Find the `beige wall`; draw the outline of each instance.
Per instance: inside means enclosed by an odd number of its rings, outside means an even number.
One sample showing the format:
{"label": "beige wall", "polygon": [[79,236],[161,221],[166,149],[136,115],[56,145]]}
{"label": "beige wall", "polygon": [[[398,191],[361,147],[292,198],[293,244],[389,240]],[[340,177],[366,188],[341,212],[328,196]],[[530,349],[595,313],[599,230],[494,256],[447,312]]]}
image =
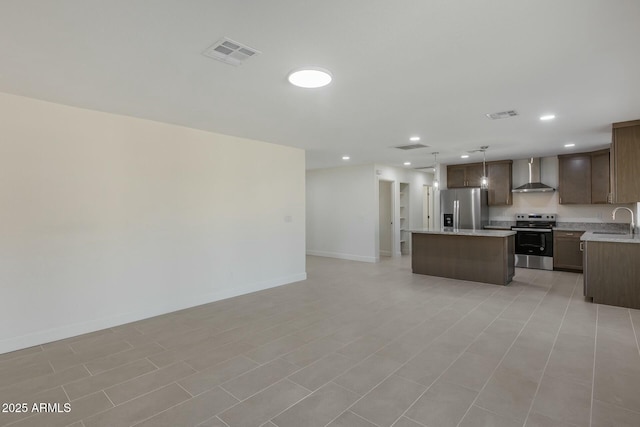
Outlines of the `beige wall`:
{"label": "beige wall", "polygon": [[91,111],[0,93],[0,287],[0,353],[305,278],[305,164],[302,150],[133,118]]}

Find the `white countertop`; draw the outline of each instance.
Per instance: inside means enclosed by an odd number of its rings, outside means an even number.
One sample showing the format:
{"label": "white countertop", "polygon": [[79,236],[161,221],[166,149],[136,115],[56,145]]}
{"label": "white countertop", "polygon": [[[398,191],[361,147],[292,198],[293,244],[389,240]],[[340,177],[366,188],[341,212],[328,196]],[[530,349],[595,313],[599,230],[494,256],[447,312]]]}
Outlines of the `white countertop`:
{"label": "white countertop", "polygon": [[630,235],[632,234],[619,235],[621,234],[605,234],[595,233],[591,231],[586,231],[581,237],[580,241],[610,242],[619,243],[631,243],[640,244],[640,235],[638,234]]}
{"label": "white countertop", "polygon": [[413,229],[409,230],[406,230],[412,233],[426,234],[449,235],[473,236],[480,237],[506,237],[517,234],[515,231],[507,230],[472,230],[462,229],[455,231],[451,230],[435,229]]}

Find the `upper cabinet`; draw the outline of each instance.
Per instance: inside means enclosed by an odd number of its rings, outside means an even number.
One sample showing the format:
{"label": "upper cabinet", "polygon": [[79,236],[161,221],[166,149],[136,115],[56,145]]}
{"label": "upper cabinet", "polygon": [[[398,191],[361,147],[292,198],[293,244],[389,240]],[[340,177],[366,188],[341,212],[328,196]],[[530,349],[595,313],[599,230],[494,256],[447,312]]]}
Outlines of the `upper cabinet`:
{"label": "upper cabinet", "polygon": [[609,186],[609,149],[592,152],[568,154],[558,156],[559,162],[559,185],[558,187],[560,204],[604,204],[608,202]]}
{"label": "upper cabinet", "polygon": [[481,178],[483,174],[482,163],[471,163],[473,164],[451,165],[447,166],[447,188],[479,187],[481,183]]}
{"label": "upper cabinet", "polygon": [[489,179],[488,186],[488,205],[492,206],[507,205],[512,205],[512,168],[513,160],[506,160],[504,161],[487,162],[487,174]]}
{"label": "upper cabinet", "polygon": [[[486,164],[487,177],[489,178],[488,199],[489,206],[510,205],[513,203],[511,190],[512,184],[512,160],[488,162]],[[447,166],[447,188],[480,187],[483,174],[483,167],[482,163],[471,163],[473,164],[451,165]]]}
{"label": "upper cabinet", "polygon": [[640,165],[640,120],[636,120],[627,122],[613,123],[613,129],[610,164],[611,170],[610,178],[611,192],[611,203],[631,203],[640,201],[640,179],[638,179],[638,165]]}

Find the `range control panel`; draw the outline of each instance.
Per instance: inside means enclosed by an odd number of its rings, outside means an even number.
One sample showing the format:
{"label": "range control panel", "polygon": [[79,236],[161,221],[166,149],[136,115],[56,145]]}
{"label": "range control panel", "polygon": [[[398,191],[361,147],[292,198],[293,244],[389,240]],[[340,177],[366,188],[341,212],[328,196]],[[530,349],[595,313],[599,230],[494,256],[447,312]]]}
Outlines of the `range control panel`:
{"label": "range control panel", "polygon": [[535,221],[556,222],[556,214],[552,214],[548,213],[544,214],[532,213],[517,213],[516,216],[516,221]]}

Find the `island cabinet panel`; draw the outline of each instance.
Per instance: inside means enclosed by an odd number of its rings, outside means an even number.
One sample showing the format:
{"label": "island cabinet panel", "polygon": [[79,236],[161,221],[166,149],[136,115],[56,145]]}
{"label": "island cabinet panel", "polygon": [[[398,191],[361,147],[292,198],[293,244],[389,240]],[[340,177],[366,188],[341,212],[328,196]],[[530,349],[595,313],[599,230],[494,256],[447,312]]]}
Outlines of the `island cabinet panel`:
{"label": "island cabinet panel", "polygon": [[614,123],[613,128],[611,155],[610,167],[611,167],[610,181],[611,185],[611,203],[631,203],[640,201],[640,179],[638,179],[638,165],[640,165],[640,120],[626,122]]}
{"label": "island cabinet panel", "polygon": [[515,240],[513,235],[505,237],[488,237],[446,234],[430,234],[412,233],[412,267],[413,273],[502,285],[507,285],[513,278],[515,271],[515,259],[514,254]]}
{"label": "island cabinet panel", "polygon": [[447,188],[457,188],[476,187],[480,187],[483,171],[481,163],[472,163],[474,164],[451,165],[447,166]]}
{"label": "island cabinet panel", "polygon": [[592,152],[563,155],[558,156],[559,162],[559,202],[562,204],[604,204],[608,203],[609,190],[609,178],[610,173],[609,162],[609,149]]}
{"label": "island cabinet panel", "polygon": [[512,160],[505,161],[487,162],[487,175],[489,179],[488,192],[488,205],[490,206],[513,205],[512,194]]}
{"label": "island cabinet panel", "polygon": [[562,270],[582,272],[583,268],[583,255],[581,249],[581,245],[580,238],[585,231],[554,231],[553,235],[554,239],[553,254],[553,262],[554,270]]}
{"label": "island cabinet panel", "polygon": [[636,309],[640,309],[640,262],[640,243],[626,243],[587,241],[584,244],[584,295],[593,298],[594,303],[617,306]]}

